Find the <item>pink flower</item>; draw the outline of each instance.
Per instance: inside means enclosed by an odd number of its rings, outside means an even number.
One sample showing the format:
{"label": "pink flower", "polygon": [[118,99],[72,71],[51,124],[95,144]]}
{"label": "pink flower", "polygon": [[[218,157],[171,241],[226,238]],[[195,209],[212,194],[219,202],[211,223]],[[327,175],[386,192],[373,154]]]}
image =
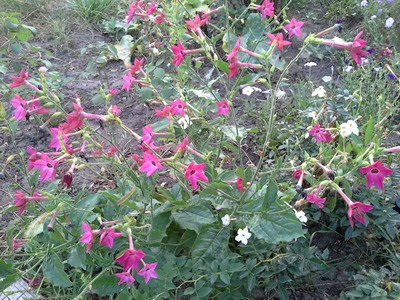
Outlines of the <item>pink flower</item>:
{"label": "pink flower", "polygon": [[198,32],[199,29],[200,31],[200,27],[206,23],[206,20],[202,20],[198,14],[197,13],[193,21],[185,21],[185,22],[188,26],[189,31]]}
{"label": "pink flower", "polygon": [[144,162],[143,163],[139,169],[140,172],[147,172],[146,175],[148,177],[158,170],[163,169],[163,166],[161,165],[157,156],[150,152],[144,152],[143,154],[143,158]]}
{"label": "pink flower", "polygon": [[171,110],[171,114],[174,115],[178,114],[182,116],[183,118],[185,115],[185,114],[184,110],[186,106],[186,103],[184,102],[179,98],[178,98],[174,101],[170,102]]}
{"label": "pink flower", "polygon": [[28,73],[23,70],[25,69],[21,69],[20,74],[19,76],[12,76],[11,79],[12,79],[12,83],[7,87],[11,88],[9,89],[14,88],[25,84],[25,81],[28,77]]}
{"label": "pink flower", "polygon": [[296,18],[292,18],[290,22],[286,25],[283,27],[288,31],[289,37],[290,39],[292,35],[297,35],[295,36],[301,37],[301,27],[303,26],[304,22],[300,21],[297,21]]}
{"label": "pink flower", "polygon": [[264,0],[262,4],[256,6],[256,9],[260,11],[262,15],[262,20],[266,19],[267,15],[269,17],[273,17],[274,15],[274,2],[270,2],[269,0]]}
{"label": "pink flower", "polygon": [[17,250],[18,248],[22,248],[23,245],[26,244],[27,240],[25,239],[13,238],[12,241],[12,247],[13,251]]}
{"label": "pink flower", "polygon": [[318,193],[307,194],[306,200],[311,203],[315,204],[320,208],[322,209],[326,200],[326,198],[320,198],[318,195]]}
{"label": "pink flower", "polygon": [[36,98],[33,99],[29,101],[28,102],[29,109],[27,113],[30,114],[46,114],[50,112],[51,111],[47,109],[42,107],[40,103],[40,99]]}
{"label": "pink flower", "polygon": [[36,192],[34,192],[33,196],[29,196],[25,195],[22,191],[16,191],[14,194],[14,204],[18,209],[18,215],[21,215],[25,208],[28,201],[41,201],[47,199],[47,198]]}
{"label": "pink flower", "polygon": [[119,117],[121,113],[121,109],[119,109],[116,105],[112,105],[108,111],[111,114],[116,117]]}
{"label": "pink flower", "polygon": [[298,181],[302,176],[303,178],[305,174],[303,170],[299,169],[298,169],[294,170],[294,171],[292,175],[292,177],[296,178]]}
{"label": "pink flower", "polygon": [[393,153],[400,152],[400,146],[396,146],[394,147],[388,148],[383,151],[386,153]]}
{"label": "pink flower", "polygon": [[113,248],[114,239],[118,237],[122,236],[122,233],[116,233],[114,229],[112,228],[107,228],[103,230],[100,237],[100,245],[105,245],[111,249]]}
{"label": "pink flower", "polygon": [[330,132],[325,129],[326,128],[321,128],[319,122],[317,122],[314,126],[314,127],[309,130],[309,134],[315,137],[317,143],[321,142],[325,142],[326,143],[332,141],[333,139]]}
{"label": "pink flower", "polygon": [[240,51],[240,36],[237,40],[236,44],[235,45],[232,49],[232,51],[228,54],[227,59],[229,61],[236,57]]}
{"label": "pink flower", "polygon": [[205,163],[197,164],[193,162],[191,162],[187,168],[186,166],[186,170],[184,175],[186,179],[190,182],[191,185],[193,190],[195,190],[199,187],[197,181],[200,180],[206,182],[208,182],[208,178],[205,176],[204,171],[206,165]]}
{"label": "pink flower", "polygon": [[80,104],[76,103],[72,103],[75,110],[70,113],[66,116],[68,122],[60,124],[59,127],[66,133],[70,132],[72,130],[79,128],[83,125],[83,120],[84,118],[83,113],[83,109]]}
{"label": "pink flower", "polygon": [[154,21],[155,24],[159,24],[165,21],[165,12],[163,11],[159,12],[161,11],[158,11],[158,14],[154,20]]}
{"label": "pink flower", "polygon": [[91,228],[90,225],[84,222],[82,222],[81,225],[84,232],[83,233],[79,241],[85,244],[87,244],[86,248],[86,252],[87,254],[90,250],[92,246],[94,238],[94,233]]}
{"label": "pink flower", "polygon": [[155,1],[152,1],[149,6],[146,12],[146,15],[149,16],[153,14],[157,9],[157,7]]}
{"label": "pink flower", "polygon": [[144,252],[142,250],[128,249],[124,252],[124,253],[114,260],[117,262],[122,264],[123,266],[124,272],[125,272],[133,267],[137,272],[138,270],[140,260],[144,258],[145,256]]}
{"label": "pink flower", "polygon": [[372,185],[375,185],[378,189],[383,190],[383,185],[384,177],[388,176],[394,171],[384,166],[380,160],[379,160],[369,166],[365,167],[359,168],[359,170],[361,173],[366,175],[366,184],[367,188],[371,188]]}
{"label": "pink flower", "polygon": [[142,269],[138,271],[138,275],[143,276],[145,280],[146,285],[150,279],[153,278],[158,278],[156,273],[155,272],[155,268],[156,268],[158,263],[156,261],[155,263],[147,264],[144,265]]}
{"label": "pink flower", "polygon": [[353,218],[362,224],[365,225],[365,213],[366,213],[374,208],[372,205],[365,204],[360,202],[353,202],[349,207],[348,212],[348,216],[351,227],[354,228],[354,223],[352,218]]}
{"label": "pink flower", "polygon": [[176,66],[179,66],[182,62],[186,54],[184,53],[185,49],[180,41],[178,41],[176,45],[171,46],[171,49],[174,54],[175,55],[172,63]]}
{"label": "pink flower", "polygon": [[218,114],[227,116],[229,113],[229,105],[227,101],[228,100],[223,100],[225,101],[217,102],[217,105],[218,109],[217,114]]}
{"label": "pink flower", "polygon": [[238,191],[242,192],[244,191],[243,182],[244,182],[243,178],[239,177],[238,177],[236,181],[236,187]]}
{"label": "pink flower", "polygon": [[15,120],[19,121],[25,119],[25,118],[27,114],[26,106],[27,108],[27,103],[22,97],[17,94],[14,94],[14,96],[11,100],[10,102],[11,104],[15,109],[14,116]]}
{"label": "pink flower", "polygon": [[239,70],[239,63],[235,56],[231,58],[231,62],[228,66],[229,71],[228,78],[231,78],[238,74]]}
{"label": "pink flower", "polygon": [[136,73],[142,69],[142,66],[144,62],[144,58],[143,58],[140,60],[139,60],[135,58],[134,60],[134,64],[131,66],[129,66],[129,73],[132,75]]}
{"label": "pink flower", "polygon": [[132,284],[135,280],[133,276],[131,275],[130,270],[126,272],[116,273],[115,272],[115,276],[116,276],[120,279],[118,283],[118,285],[125,283],[129,284],[130,287],[132,287]]}
{"label": "pink flower", "polygon": [[127,73],[129,74],[122,76],[123,82],[124,82],[122,87],[121,90],[124,90],[129,91],[131,89],[132,83],[136,80],[135,77],[132,76],[131,73]]}
{"label": "pink flower", "polygon": [[188,147],[189,142],[188,137],[185,137],[180,144],[176,146],[176,147],[173,151],[174,153],[178,153],[176,152],[181,151],[182,156],[186,151]]}
{"label": "pink flower", "polygon": [[[142,130],[144,134],[142,137],[142,142],[143,142],[151,148],[155,148],[155,146],[152,140],[155,134],[150,124],[142,128]],[[149,150],[148,149],[146,146],[142,145],[141,148],[145,150]]]}
{"label": "pink flower", "polygon": [[270,40],[271,41],[267,43],[270,45],[274,44],[280,51],[283,51],[283,47],[291,44],[291,42],[283,40],[283,35],[282,33],[278,33],[275,37],[273,34],[269,33],[267,33],[267,35]]}
{"label": "pink flower", "polygon": [[362,62],[361,57],[368,55],[370,53],[367,51],[361,49],[366,45],[366,41],[361,39],[360,38],[364,31],[360,31],[356,36],[353,41],[354,42],[347,42],[339,38],[329,39],[331,40],[322,39],[318,41],[320,41],[324,44],[330,46],[350,51],[350,53],[355,62],[360,65]]}
{"label": "pink flower", "polygon": [[60,140],[62,140],[64,145],[65,144],[68,142],[68,138],[61,128],[50,128],[50,133],[51,131],[52,138],[48,146],[51,148],[55,148],[56,151],[59,151],[61,147],[60,142]]}
{"label": "pink flower", "polygon": [[171,107],[167,105],[161,110],[156,110],[155,113],[156,116],[160,116],[168,118],[171,112]]}
{"label": "pink flower", "polygon": [[40,179],[39,177],[40,182],[44,182],[45,180],[49,179],[53,182],[55,180],[56,172],[57,161],[53,160],[48,156],[44,153],[42,153],[40,159],[34,161],[32,164],[36,169],[40,170]]}
{"label": "pink flower", "polygon": [[115,95],[118,93],[118,90],[113,88],[109,90],[110,95],[114,96]]}

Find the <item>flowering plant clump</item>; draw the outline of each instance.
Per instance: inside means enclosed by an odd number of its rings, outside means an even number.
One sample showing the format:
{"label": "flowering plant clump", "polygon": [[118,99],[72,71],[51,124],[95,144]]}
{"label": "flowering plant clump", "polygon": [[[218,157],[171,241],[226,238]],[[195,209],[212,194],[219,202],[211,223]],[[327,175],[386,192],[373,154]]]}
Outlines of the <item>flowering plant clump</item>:
{"label": "flowering plant clump", "polygon": [[[252,297],[258,289],[285,297],[287,290],[282,284],[296,278],[304,269],[326,272],[326,264],[311,243],[300,243],[308,237],[308,224],[326,222],[325,227],[335,230],[343,229],[346,240],[362,235],[383,210],[385,188],[392,186],[398,145],[386,146],[374,130],[384,124],[383,112],[360,116],[361,102],[347,104],[345,109],[336,108],[329,88],[321,85],[306,96],[319,106],[312,112],[296,112],[298,127],[286,135],[287,129],[277,117],[276,104],[289,94],[286,81],[291,68],[308,48],[317,45],[347,50],[355,69],[369,53],[361,30],[350,43],[338,37],[329,39],[317,34],[303,32],[304,22],[280,13],[274,2],[265,0],[260,5],[252,3],[241,9],[240,18],[230,16],[232,7],[217,2],[209,6],[205,3],[133,1],[126,10],[125,26],[135,25],[142,35],[137,42],[143,44],[123,59],[125,70],[117,82],[99,91],[102,101],[99,111],[92,113],[86,98],[76,94],[74,99],[61,99],[52,87],[48,70],[41,69],[37,74],[20,69],[19,75],[11,75],[9,84],[11,117],[6,126],[11,135],[27,122],[45,132],[49,149],[29,146],[19,152],[20,170],[27,180],[15,183],[14,200],[9,210],[16,210],[22,224],[7,231],[9,247],[27,256],[36,257],[23,264],[15,257],[0,262],[8,276],[1,286],[23,277],[38,281],[37,293],[50,298],[55,290],[65,298],[83,299],[94,296],[126,299],[203,298],[240,299]],[[138,125],[132,125],[132,112],[124,101],[139,101],[146,112]],[[117,47],[109,47],[113,53],[121,54],[122,41],[132,40],[128,33]],[[12,155],[4,169],[10,168],[18,160]],[[297,49],[293,39],[303,39],[303,45]],[[159,48],[144,55],[138,49]],[[293,57],[286,52],[288,48],[297,52]],[[121,93],[128,94],[122,101],[117,99]],[[226,18],[224,28],[217,22]],[[292,246],[298,253],[289,253]]]}

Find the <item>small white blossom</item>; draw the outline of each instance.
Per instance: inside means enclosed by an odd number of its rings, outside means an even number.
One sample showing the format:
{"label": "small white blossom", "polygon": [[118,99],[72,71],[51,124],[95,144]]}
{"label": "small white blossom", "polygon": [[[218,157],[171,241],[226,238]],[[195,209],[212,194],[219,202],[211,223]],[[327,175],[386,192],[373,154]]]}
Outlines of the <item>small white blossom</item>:
{"label": "small white blossom", "polygon": [[391,17],[390,17],[386,20],[385,25],[385,27],[388,28],[392,27],[394,23],[394,19]]}
{"label": "small white blossom", "polygon": [[281,99],[285,97],[286,96],[286,92],[285,92],[281,90],[279,90],[278,92],[277,90],[276,97],[277,99]]}
{"label": "small white blossom", "polygon": [[185,115],[185,116],[181,118],[178,120],[178,124],[180,125],[182,129],[187,129],[190,124],[191,126],[191,122],[188,115]]}
{"label": "small white blossom", "polygon": [[247,245],[248,241],[252,234],[248,231],[247,225],[244,229],[239,228],[237,232],[237,237],[236,235],[235,239],[237,242],[241,242],[245,245]]}
{"label": "small white blossom", "polygon": [[322,79],[325,83],[326,81],[326,83],[331,81],[332,79],[332,77],[330,76],[323,76]]}
{"label": "small white blossom", "polygon": [[317,96],[320,97],[324,97],[326,96],[326,92],[323,86],[320,86],[313,91],[311,96],[313,97]]}
{"label": "small white blossom", "polygon": [[303,65],[306,67],[313,67],[318,65],[314,62],[308,62]]}
{"label": "small white blossom", "polygon": [[295,212],[296,217],[303,223],[306,223],[308,219],[307,218],[304,212],[305,211],[298,211],[294,210]]}
{"label": "small white blossom", "polygon": [[45,67],[43,66],[39,68],[38,71],[42,73],[45,73],[49,70]]}
{"label": "small white blossom", "polygon": [[360,6],[363,7],[369,6],[368,5],[368,1],[366,0],[364,0],[360,2]]}
{"label": "small white blossom", "polygon": [[372,20],[374,20],[378,17],[376,15],[372,15],[370,18]]}
{"label": "small white blossom", "polygon": [[317,112],[316,111],[313,111],[309,112],[307,116],[313,118],[314,120],[317,116]]}
{"label": "small white blossom", "polygon": [[347,137],[351,135],[352,134],[359,135],[359,131],[358,126],[355,121],[352,120],[348,120],[348,121],[340,125],[339,133],[344,137]]}
{"label": "small white blossom", "polygon": [[255,91],[259,92],[263,91],[261,89],[256,87],[246,86],[246,87],[242,89],[242,94],[249,96]]}
{"label": "small white blossom", "polygon": [[343,67],[343,72],[349,72],[354,68],[351,66],[347,66]]}
{"label": "small white blossom", "polygon": [[227,213],[225,216],[221,218],[221,219],[223,226],[228,226],[230,223],[230,217]]}
{"label": "small white blossom", "polygon": [[362,57],[361,60],[361,65],[369,64],[369,59]]}

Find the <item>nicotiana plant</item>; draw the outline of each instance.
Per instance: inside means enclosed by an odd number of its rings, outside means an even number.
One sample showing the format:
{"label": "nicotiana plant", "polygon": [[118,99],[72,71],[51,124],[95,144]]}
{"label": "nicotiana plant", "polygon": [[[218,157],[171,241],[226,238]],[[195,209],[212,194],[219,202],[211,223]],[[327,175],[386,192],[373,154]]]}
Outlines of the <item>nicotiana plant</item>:
{"label": "nicotiana plant", "polygon": [[[349,42],[339,38],[325,39],[326,31],[309,35],[294,57],[285,61],[287,47],[291,47],[291,39],[302,36],[303,21],[284,18],[286,8],[277,13],[272,1],[265,0],[261,5],[251,4],[233,18],[227,3],[211,9],[204,3],[134,1],[129,7],[125,24],[142,28],[141,44],[154,49],[148,56],[124,59],[126,73],[121,75],[121,86],[100,90],[105,113],[91,113],[85,107],[85,100],[77,95],[72,103],[64,103],[49,86],[48,70],[41,68],[38,73],[40,86],[32,83],[33,78],[23,69],[11,79],[13,119],[4,122],[12,135],[22,122],[30,121],[49,133],[49,151],[40,151],[29,146],[25,153],[8,158],[6,168],[15,166],[26,176],[28,184],[17,183],[13,207],[21,217],[11,224],[8,234],[9,252],[2,264],[2,289],[21,277],[28,279],[39,295],[80,299],[96,294],[101,297],[118,294],[117,299],[157,299],[188,296],[198,298],[241,299],[260,290],[286,295],[285,288],[269,281],[275,257],[280,257],[278,246],[306,236],[307,210],[318,208],[326,214],[342,218],[341,226],[348,228],[346,238],[356,237],[373,220],[367,216],[376,209],[376,201],[360,199],[351,187],[383,191],[394,171],[385,158],[398,155],[400,146],[384,148],[375,131],[376,119],[372,116],[360,119],[333,115],[328,105],[323,105],[308,123],[309,127],[301,138],[307,146],[303,148],[300,162],[279,157],[272,166],[266,164],[275,118],[275,103],[283,92],[285,77],[303,52],[312,44],[342,49],[348,52],[356,65],[362,65],[362,57],[369,55],[361,31]],[[131,99],[139,95],[154,105],[152,122],[138,129],[130,127],[129,112],[113,104],[117,93],[124,91]],[[262,109],[257,116],[265,125],[261,128],[249,128],[240,111],[240,90],[250,93],[249,88],[267,91]],[[77,172],[93,172],[95,177],[104,177],[100,167],[117,174],[108,187],[89,194],[72,189]],[[258,159],[254,162],[243,149],[245,138],[257,134],[263,144],[257,146]],[[309,96],[324,98],[326,94],[322,87]],[[121,44],[133,47],[133,40],[125,35]],[[323,261],[313,260],[323,267]]]}

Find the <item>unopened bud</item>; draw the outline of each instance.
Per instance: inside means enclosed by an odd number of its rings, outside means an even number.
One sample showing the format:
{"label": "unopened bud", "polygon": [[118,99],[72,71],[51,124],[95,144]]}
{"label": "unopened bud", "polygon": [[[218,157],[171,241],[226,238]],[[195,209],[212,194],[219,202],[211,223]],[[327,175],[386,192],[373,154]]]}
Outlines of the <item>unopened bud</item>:
{"label": "unopened bud", "polygon": [[6,161],[8,163],[10,163],[13,159],[14,161],[15,156],[16,155],[12,155],[8,157]]}

